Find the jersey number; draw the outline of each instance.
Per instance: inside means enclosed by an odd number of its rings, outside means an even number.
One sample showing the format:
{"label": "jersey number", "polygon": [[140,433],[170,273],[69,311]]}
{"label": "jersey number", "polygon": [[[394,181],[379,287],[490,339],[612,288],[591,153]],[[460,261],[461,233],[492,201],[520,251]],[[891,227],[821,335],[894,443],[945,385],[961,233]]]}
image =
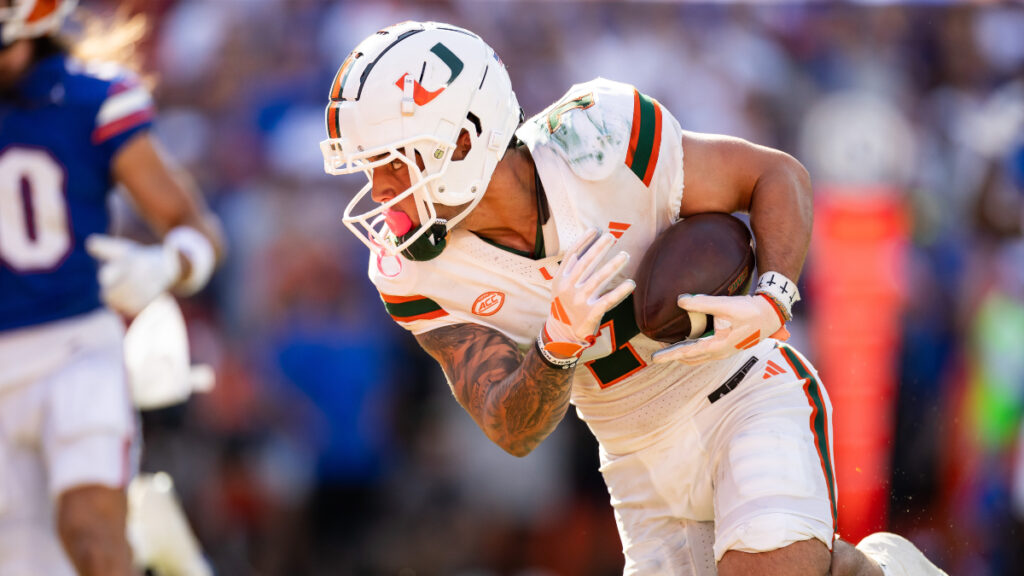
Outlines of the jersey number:
{"label": "jersey number", "polygon": [[608,331],[614,351],[606,356],[590,361],[585,364],[602,388],[606,388],[641,370],[647,365],[628,341],[640,333],[635,318],[632,293],[622,302],[604,315],[599,334]]}
{"label": "jersey number", "polygon": [[0,153],[0,263],[20,272],[41,272],[55,268],[70,252],[72,244],[65,193],[66,177],[64,169],[48,152],[38,149],[13,147]]}

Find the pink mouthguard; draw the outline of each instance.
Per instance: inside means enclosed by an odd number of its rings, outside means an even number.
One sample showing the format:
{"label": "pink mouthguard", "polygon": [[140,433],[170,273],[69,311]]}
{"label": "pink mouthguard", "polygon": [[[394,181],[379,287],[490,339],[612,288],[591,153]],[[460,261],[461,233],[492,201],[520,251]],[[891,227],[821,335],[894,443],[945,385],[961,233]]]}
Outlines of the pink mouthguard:
{"label": "pink mouthguard", "polygon": [[397,236],[402,236],[409,232],[413,226],[412,222],[409,216],[403,212],[395,210],[388,210],[384,213],[386,223],[390,231]]}

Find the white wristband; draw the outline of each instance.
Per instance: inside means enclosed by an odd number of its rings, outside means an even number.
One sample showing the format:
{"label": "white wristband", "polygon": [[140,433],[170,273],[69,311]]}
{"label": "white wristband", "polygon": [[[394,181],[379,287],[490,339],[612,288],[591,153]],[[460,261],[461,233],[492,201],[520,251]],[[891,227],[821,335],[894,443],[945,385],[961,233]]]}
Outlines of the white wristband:
{"label": "white wristband", "polygon": [[777,306],[787,322],[792,319],[792,306],[801,299],[797,284],[779,272],[769,271],[761,275],[754,294],[762,294],[770,298]]}
{"label": "white wristband", "polygon": [[186,226],[178,226],[171,230],[164,238],[164,246],[182,254],[188,260],[190,267],[188,276],[180,279],[175,285],[174,293],[183,296],[188,296],[197,292],[207,284],[213,272],[215,264],[215,256],[212,244],[205,236],[192,227]]}

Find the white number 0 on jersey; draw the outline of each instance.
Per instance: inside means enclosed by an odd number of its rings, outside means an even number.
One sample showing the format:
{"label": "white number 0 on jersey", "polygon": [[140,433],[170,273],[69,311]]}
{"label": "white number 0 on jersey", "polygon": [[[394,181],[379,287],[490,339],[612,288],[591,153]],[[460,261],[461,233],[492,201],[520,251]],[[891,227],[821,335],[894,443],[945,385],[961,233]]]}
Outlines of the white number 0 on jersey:
{"label": "white number 0 on jersey", "polygon": [[45,150],[12,146],[0,153],[0,263],[20,272],[42,272],[55,268],[69,253],[72,245],[65,194],[66,175],[62,165]]}

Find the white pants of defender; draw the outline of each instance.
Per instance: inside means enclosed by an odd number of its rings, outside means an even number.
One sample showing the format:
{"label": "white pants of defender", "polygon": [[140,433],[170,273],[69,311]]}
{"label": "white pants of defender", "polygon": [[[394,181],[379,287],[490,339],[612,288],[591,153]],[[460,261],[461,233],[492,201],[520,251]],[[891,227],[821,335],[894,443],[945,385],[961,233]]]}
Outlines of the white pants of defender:
{"label": "white pants of defender", "polygon": [[105,310],[42,325],[0,333],[0,576],[74,576],[75,572],[67,558],[56,533],[55,506],[59,494],[71,488],[84,485],[125,486],[134,472],[129,462],[135,421],[125,378],[122,347],[124,330],[120,318]]}
{"label": "white pants of defender", "polygon": [[625,574],[649,576],[671,575],[700,576],[716,574],[716,563],[729,550],[760,552],[777,549],[805,539],[819,539],[831,549],[835,527],[835,486],[832,468],[831,403],[812,366],[791,348],[782,346],[757,359],[744,379],[733,390],[712,403],[705,397],[723,383],[709,385],[695,411],[681,414],[656,443],[630,455],[611,455],[601,450],[602,471],[609,488],[626,560]]}

